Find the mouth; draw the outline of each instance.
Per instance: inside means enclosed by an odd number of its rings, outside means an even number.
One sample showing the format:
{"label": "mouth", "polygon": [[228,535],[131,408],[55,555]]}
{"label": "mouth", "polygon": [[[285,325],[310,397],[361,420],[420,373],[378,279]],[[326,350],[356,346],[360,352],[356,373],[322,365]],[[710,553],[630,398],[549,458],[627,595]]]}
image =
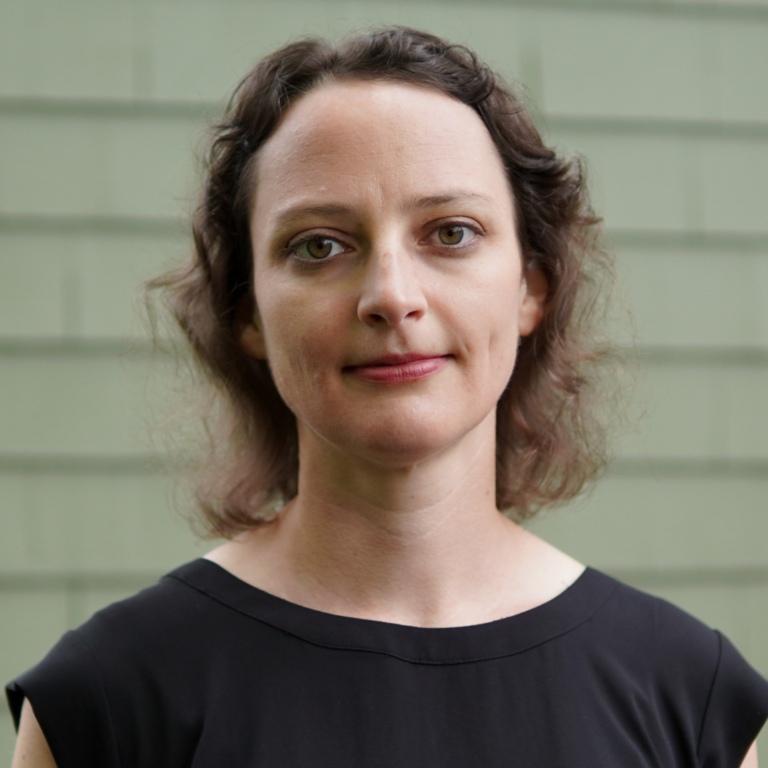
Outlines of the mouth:
{"label": "mouth", "polygon": [[401,355],[387,355],[364,363],[360,365],[344,367],[343,371],[352,375],[357,379],[371,383],[384,384],[406,383],[419,380],[432,375],[443,369],[451,358],[451,355],[428,355],[416,353]]}

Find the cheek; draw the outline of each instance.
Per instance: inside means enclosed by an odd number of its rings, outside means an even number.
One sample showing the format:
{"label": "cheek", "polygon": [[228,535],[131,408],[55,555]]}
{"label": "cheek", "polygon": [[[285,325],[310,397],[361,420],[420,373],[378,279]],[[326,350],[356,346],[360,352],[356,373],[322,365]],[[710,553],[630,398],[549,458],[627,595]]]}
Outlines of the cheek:
{"label": "cheek", "polygon": [[484,348],[478,351],[488,354],[487,364],[491,370],[510,373],[516,354],[519,336],[520,276],[514,264],[502,262],[498,269],[492,271],[481,285],[477,285],[473,293],[471,312],[466,315],[467,331],[475,337],[475,343]]}
{"label": "cheek", "polygon": [[510,311],[509,301],[502,305],[494,307],[495,311],[489,321],[490,330],[489,335],[489,367],[495,378],[503,379],[502,386],[505,386],[511,375],[515,363],[518,343],[519,339],[517,315],[516,311]]}
{"label": "cheek", "polygon": [[269,299],[264,299],[260,305],[260,314],[266,342],[267,359],[277,388],[286,403],[294,412],[303,410],[309,400],[319,395],[327,386],[324,379],[328,372],[341,367],[343,359],[341,317],[342,311],[331,302],[320,302],[302,293],[272,290],[268,293]]}

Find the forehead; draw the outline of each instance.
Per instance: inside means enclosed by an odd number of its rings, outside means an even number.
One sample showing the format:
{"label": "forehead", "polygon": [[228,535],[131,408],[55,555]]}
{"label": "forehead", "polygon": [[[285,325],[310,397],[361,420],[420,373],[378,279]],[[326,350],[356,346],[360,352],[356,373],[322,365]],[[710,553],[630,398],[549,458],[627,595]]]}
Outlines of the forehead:
{"label": "forehead", "polygon": [[325,84],[309,92],[289,109],[278,128],[259,152],[254,214],[260,219],[269,209],[287,204],[306,194],[352,194],[384,200],[431,195],[458,188],[485,196],[501,196],[501,202],[511,208],[511,196],[504,168],[491,137],[479,116],[472,108],[441,92],[417,86],[384,81],[344,81]]}

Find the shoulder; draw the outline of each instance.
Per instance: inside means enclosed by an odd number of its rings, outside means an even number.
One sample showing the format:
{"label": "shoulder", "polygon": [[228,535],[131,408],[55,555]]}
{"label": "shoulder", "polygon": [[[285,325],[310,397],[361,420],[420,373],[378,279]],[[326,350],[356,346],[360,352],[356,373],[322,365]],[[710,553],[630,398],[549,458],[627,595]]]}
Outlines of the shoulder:
{"label": "shoulder", "polygon": [[696,618],[665,600],[642,591],[591,568],[584,573],[587,587],[580,590],[588,603],[592,595],[600,595],[600,600],[593,603],[595,609],[566,642],[585,660],[587,678],[596,678],[606,695],[613,695],[613,690],[633,690],[638,698],[653,708],[661,705],[675,711],[686,711],[693,720],[703,717],[709,692],[717,670],[721,651],[721,638],[718,633]]}
{"label": "shoulder", "polygon": [[62,755],[79,755],[82,765],[118,765],[125,755],[132,756],[138,741],[134,735],[154,733],[153,723],[164,722],[167,730],[193,730],[199,726],[201,704],[205,699],[200,676],[189,674],[190,670],[202,668],[221,628],[227,623],[215,620],[217,609],[227,614],[221,606],[175,576],[194,564],[189,563],[133,596],[103,608],[77,629],[67,632],[40,663],[7,685],[7,696],[18,727],[23,700],[29,699],[57,763]]}
{"label": "shoulder", "polygon": [[174,576],[195,564],[191,563],[172,572],[153,585],[126,599],[114,603],[98,611],[79,627],[66,633],[38,665],[20,677],[18,681],[30,681],[42,676],[53,679],[66,675],[81,677],[98,676],[105,672],[115,673],[120,667],[114,662],[122,655],[139,656],[144,650],[151,654],[163,645],[177,644],[190,636],[189,632],[197,624],[203,622],[206,611],[210,610],[210,601]]}
{"label": "shoulder", "polygon": [[[610,597],[594,615],[593,649],[606,663],[619,666],[625,681],[632,681],[636,691],[642,689],[668,721],[674,721],[694,739],[701,764],[709,764],[706,757],[731,754],[743,757],[768,716],[768,682],[752,668],[727,637],[668,601],[612,579],[614,587]],[[597,572],[602,580],[611,578]]]}
{"label": "shoulder", "polygon": [[649,663],[665,665],[683,662],[700,673],[707,668],[714,673],[720,651],[720,638],[717,632],[692,615],[664,599],[640,590],[590,568],[595,578],[614,585],[610,596],[595,615],[596,624],[605,634],[606,642],[615,642],[630,650],[643,650],[642,656]]}
{"label": "shoulder", "polygon": [[146,648],[160,650],[156,646],[171,642],[176,643],[184,639],[191,640],[201,626],[207,624],[211,612],[216,612],[216,603],[208,596],[195,589],[183,579],[185,573],[196,568],[198,561],[193,561],[172,571],[153,585],[144,589],[132,596],[101,609],[75,631],[83,643],[99,653],[112,649]]}
{"label": "shoulder", "polygon": [[121,697],[129,690],[137,700],[151,698],[157,705],[174,706],[176,699],[183,696],[201,696],[206,677],[202,672],[227,655],[239,637],[246,635],[254,642],[258,642],[258,634],[254,635],[253,621],[216,598],[214,594],[196,584],[206,572],[204,561],[195,560],[172,571],[155,584],[128,598],[112,604],[99,611],[72,633],[71,642],[81,648],[79,658],[94,668],[107,692]]}

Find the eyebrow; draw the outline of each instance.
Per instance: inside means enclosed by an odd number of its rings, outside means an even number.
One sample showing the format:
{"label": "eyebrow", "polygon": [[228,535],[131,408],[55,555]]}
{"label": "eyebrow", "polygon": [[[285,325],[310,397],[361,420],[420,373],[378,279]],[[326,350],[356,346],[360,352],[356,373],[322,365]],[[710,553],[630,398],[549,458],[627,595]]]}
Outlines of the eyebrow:
{"label": "eyebrow", "polygon": [[[273,217],[273,221],[276,225],[285,226],[301,218],[309,216],[347,216],[359,213],[359,209],[355,206],[336,203],[329,203],[316,205],[304,205],[300,204],[288,207],[280,211]],[[441,194],[425,196],[408,200],[403,207],[404,210],[423,210],[457,202],[476,200],[487,202],[493,202],[492,198],[479,193],[458,190],[460,191],[451,191]]]}
{"label": "eyebrow", "polygon": [[491,197],[478,193],[467,191],[457,190],[459,191],[451,191],[437,195],[431,195],[411,200],[404,208],[408,209],[421,210],[456,202],[461,202],[473,200],[480,200],[491,203],[494,201]]}
{"label": "eyebrow", "polygon": [[350,206],[340,204],[328,203],[330,204],[310,205],[304,205],[300,204],[286,208],[276,214],[273,218],[274,223],[278,225],[287,225],[303,217],[310,216],[339,216],[348,215],[355,212],[355,208]]}

